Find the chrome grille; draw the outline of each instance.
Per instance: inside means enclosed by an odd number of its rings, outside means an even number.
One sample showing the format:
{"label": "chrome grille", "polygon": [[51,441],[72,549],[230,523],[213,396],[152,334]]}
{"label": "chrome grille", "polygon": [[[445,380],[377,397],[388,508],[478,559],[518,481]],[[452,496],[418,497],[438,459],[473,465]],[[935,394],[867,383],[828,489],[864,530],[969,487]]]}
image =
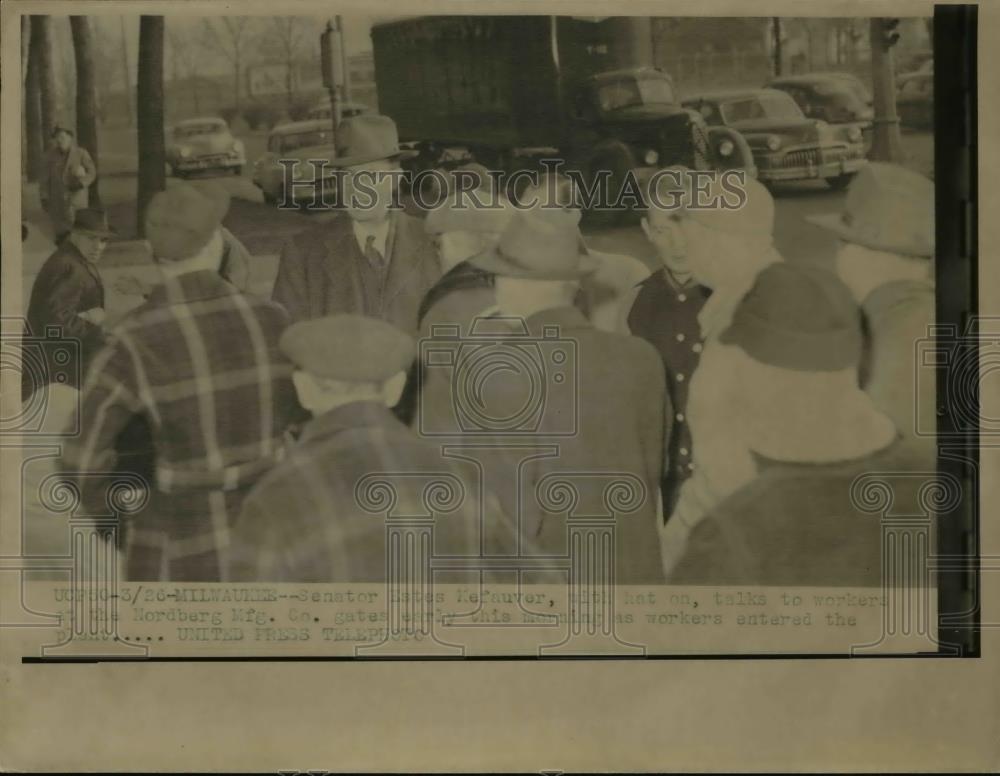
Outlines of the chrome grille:
{"label": "chrome grille", "polygon": [[820,164],[820,149],[812,148],[814,149],[803,149],[789,152],[781,159],[780,167],[801,167],[811,165],[815,166]]}

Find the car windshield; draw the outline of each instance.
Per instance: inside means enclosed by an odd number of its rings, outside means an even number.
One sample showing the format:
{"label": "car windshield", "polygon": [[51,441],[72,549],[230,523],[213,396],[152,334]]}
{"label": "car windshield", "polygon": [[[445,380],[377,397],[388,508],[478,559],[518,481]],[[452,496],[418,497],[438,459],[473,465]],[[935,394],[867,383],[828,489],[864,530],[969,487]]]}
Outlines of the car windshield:
{"label": "car windshield", "polygon": [[284,151],[290,151],[305,147],[318,146],[330,143],[331,130],[315,130],[292,133],[281,135],[276,138],[277,150]]}
{"label": "car windshield", "polygon": [[180,138],[186,138],[200,135],[217,133],[225,130],[225,126],[218,123],[202,123],[179,126],[174,129],[174,136]]}
{"label": "car windshield", "polygon": [[803,117],[802,111],[789,95],[781,93],[748,97],[724,102],[719,106],[724,120],[727,124],[741,121],[759,119],[794,119]]}
{"label": "car windshield", "polygon": [[663,103],[672,104],[675,100],[671,84],[667,78],[655,77],[645,77],[641,78],[623,78],[603,84],[598,88],[598,100],[602,111],[612,111],[636,105]]}

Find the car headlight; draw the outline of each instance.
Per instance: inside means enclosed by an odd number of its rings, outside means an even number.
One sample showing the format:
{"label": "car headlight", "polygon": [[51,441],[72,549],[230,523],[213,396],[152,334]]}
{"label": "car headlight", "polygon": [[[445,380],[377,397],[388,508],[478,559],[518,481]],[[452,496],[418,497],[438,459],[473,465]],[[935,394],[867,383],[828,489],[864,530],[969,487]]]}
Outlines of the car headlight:
{"label": "car headlight", "polygon": [[658,162],[659,156],[658,152],[652,149],[647,150],[644,156],[644,161],[646,165],[654,165]]}
{"label": "car headlight", "polygon": [[242,145],[240,141],[236,140],[232,144],[230,151],[231,154],[236,155],[240,153],[242,149]]}
{"label": "car headlight", "polygon": [[179,152],[180,156],[184,158],[191,156],[191,149],[187,147],[180,147]]}
{"label": "car headlight", "polygon": [[766,139],[766,144],[769,150],[773,151],[777,151],[781,146],[781,139],[777,136],[771,135]]}
{"label": "car headlight", "polygon": [[847,131],[847,135],[848,139],[855,142],[860,140],[862,136],[861,130],[856,126],[850,126]]}
{"label": "car headlight", "polygon": [[721,156],[729,156],[734,152],[734,146],[731,140],[726,139],[719,144],[718,151]]}

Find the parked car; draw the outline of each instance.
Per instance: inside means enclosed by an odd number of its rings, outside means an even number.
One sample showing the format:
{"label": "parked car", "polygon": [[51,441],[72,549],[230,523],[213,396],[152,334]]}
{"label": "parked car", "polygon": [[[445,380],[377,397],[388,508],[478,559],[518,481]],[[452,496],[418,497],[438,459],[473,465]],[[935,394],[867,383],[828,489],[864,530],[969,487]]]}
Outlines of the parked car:
{"label": "parked car", "polygon": [[246,161],[243,141],[233,136],[225,120],[215,117],[189,119],[178,123],[170,130],[166,151],[166,158],[172,174],[183,178],[191,172],[213,170],[230,171],[237,175],[241,174]]}
{"label": "parked car", "polygon": [[898,89],[896,99],[897,112],[902,126],[923,129],[932,129],[934,125],[933,90],[934,84],[933,72],[912,73]]}
{"label": "parked car", "polygon": [[[332,110],[329,99],[325,99],[318,102],[311,108],[307,115],[307,119],[311,120],[322,119],[332,120]],[[346,118],[370,112],[368,106],[361,103],[349,102],[345,102],[340,105],[341,113],[341,118]]]}
{"label": "parked car", "polygon": [[752,149],[759,179],[765,183],[823,178],[833,188],[844,188],[865,161],[861,129],[856,125],[835,126],[821,120],[807,118],[793,98],[786,92],[768,88],[756,89],[749,88],[704,93],[686,98],[681,105],[698,111],[709,126],[725,126],[740,133]]}
{"label": "parked car", "polygon": [[860,127],[866,150],[870,149],[873,121],[872,94],[866,85],[853,74],[838,72],[817,72],[813,73],[778,77],[771,80],[766,87],[784,91],[794,99],[807,118],[818,119],[834,125],[855,125]]}
{"label": "parked car", "polygon": [[293,187],[289,198],[296,203],[309,202],[335,180],[334,169],[328,166],[322,169],[317,165],[309,164],[310,160],[332,160],[335,155],[333,131],[329,119],[313,119],[279,125],[272,130],[268,136],[266,153],[254,163],[252,181],[262,192],[265,202],[272,204],[285,201],[286,172],[281,160],[290,160],[298,163],[293,166]]}

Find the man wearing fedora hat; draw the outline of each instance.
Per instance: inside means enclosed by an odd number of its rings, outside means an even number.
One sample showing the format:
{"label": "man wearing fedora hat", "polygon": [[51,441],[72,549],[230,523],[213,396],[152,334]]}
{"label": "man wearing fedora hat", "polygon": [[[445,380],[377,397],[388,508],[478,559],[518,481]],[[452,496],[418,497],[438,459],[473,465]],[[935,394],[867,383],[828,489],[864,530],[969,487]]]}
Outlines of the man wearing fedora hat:
{"label": "man wearing fedora hat", "polygon": [[[558,446],[558,456],[536,459],[521,465],[521,451],[497,445],[493,466],[498,473],[521,477],[496,492],[506,513],[521,515],[521,530],[546,553],[565,554],[568,550],[565,516],[549,513],[540,501],[537,486],[548,473],[585,474],[595,487],[581,483],[576,514],[601,515],[608,513],[599,484],[605,476],[628,475],[641,483],[642,499],[634,513],[618,516],[616,527],[616,582],[653,584],[663,579],[657,547],[657,503],[663,451],[664,410],[667,406],[662,365],[650,344],[631,336],[597,330],[574,304],[583,278],[597,267],[597,260],[584,250],[579,239],[579,211],[537,208],[516,213],[495,246],[470,259],[471,264],[495,275],[496,304],[501,318],[490,322],[512,321],[511,334],[526,341],[570,342],[568,369],[542,375],[551,384],[542,394],[541,416],[531,444]],[[523,376],[499,371],[478,387],[482,413],[501,419],[514,417],[525,402]]]}
{"label": "man wearing fedora hat", "polygon": [[929,335],[928,327],[935,321],[935,288],[932,272],[935,238],[934,191],[932,182],[920,174],[896,165],[875,162],[867,164],[849,185],[842,213],[814,216],[807,220],[835,234],[842,241],[836,258],[836,269],[863,310],[869,337],[864,366],[863,384],[877,406],[892,418],[908,443],[933,455],[934,437],[926,431],[936,428],[936,372],[915,362],[916,343]]}
{"label": "man wearing fedora hat", "polygon": [[296,236],[282,251],[272,297],[286,308],[293,320],[302,320],[340,313],[358,313],[387,320],[407,332],[415,332],[419,301],[441,273],[435,251],[419,220],[393,206],[400,171],[398,161],[406,153],[400,150],[395,124],[389,117],[373,114],[350,117],[337,125],[335,165],[342,169],[342,201],[345,212]]}
{"label": "man wearing fedora hat", "polygon": [[[236,527],[230,559],[233,580],[268,582],[384,582],[387,578],[387,521],[395,515],[419,515],[427,513],[426,487],[431,483],[452,484],[461,501],[434,517],[433,552],[439,555],[480,557],[480,538],[490,554],[510,554],[516,550],[515,532],[490,495],[484,493],[480,515],[480,487],[473,462],[442,457],[440,447],[422,442],[389,412],[399,395],[416,350],[413,337],[382,320],[352,314],[341,314],[292,324],[279,341],[282,352],[296,365],[293,378],[301,403],[314,415],[286,457],[249,494]],[[391,514],[373,513],[366,501],[367,484],[392,491]]]}
{"label": "man wearing fedora hat", "polygon": [[218,275],[223,247],[220,225],[230,202],[224,190],[200,190],[182,183],[154,195],[144,215],[145,231],[163,278],[143,305],[131,312],[109,335],[107,343],[93,361],[82,390],[81,435],[67,442],[63,456],[64,470],[77,479],[83,498],[104,498],[87,474],[113,470],[115,440],[136,417],[148,422],[155,461],[148,507],[130,521],[126,534],[125,559],[127,577],[140,580],[215,581],[224,579],[230,528],[249,489],[282,456],[285,430],[301,416],[291,379],[292,366],[278,349],[279,336],[289,323],[286,311],[272,302],[244,295]]}
{"label": "man wearing fedora hat", "polygon": [[[92,209],[80,209],[75,214],[71,231],[42,266],[32,286],[26,318],[28,336],[44,337],[51,327],[57,328],[62,338],[76,341],[79,346],[68,367],[69,385],[78,388],[88,365],[103,342],[103,328],[105,301],[105,289],[97,266],[114,231],[109,227],[104,212]],[[34,376],[26,369],[22,374],[22,398],[27,399],[38,386],[33,384]]]}
{"label": "man wearing fedora hat", "polygon": [[[922,468],[901,442],[894,424],[858,385],[858,367],[862,350],[861,322],[851,293],[833,273],[820,269],[777,264],[765,269],[734,312],[731,325],[720,335],[732,379],[743,391],[744,424],[740,434],[754,456],[755,474],[748,483],[713,507],[684,535],[675,534],[667,576],[671,584],[865,586],[880,586],[883,561],[882,525],[878,517],[862,510],[854,498],[853,485],[859,476],[873,472],[915,471]],[[894,510],[905,515],[908,503],[916,507],[916,491],[921,483],[915,479],[914,487],[896,489]]]}
{"label": "man wearing fedora hat", "polygon": [[88,188],[96,179],[96,168],[88,151],[77,144],[73,131],[63,125],[56,124],[52,132],[52,143],[47,153],[44,173],[39,186],[39,191],[42,207],[50,216],[55,240],[58,244],[68,233],[73,223],[75,210],[88,207],[89,197]]}

